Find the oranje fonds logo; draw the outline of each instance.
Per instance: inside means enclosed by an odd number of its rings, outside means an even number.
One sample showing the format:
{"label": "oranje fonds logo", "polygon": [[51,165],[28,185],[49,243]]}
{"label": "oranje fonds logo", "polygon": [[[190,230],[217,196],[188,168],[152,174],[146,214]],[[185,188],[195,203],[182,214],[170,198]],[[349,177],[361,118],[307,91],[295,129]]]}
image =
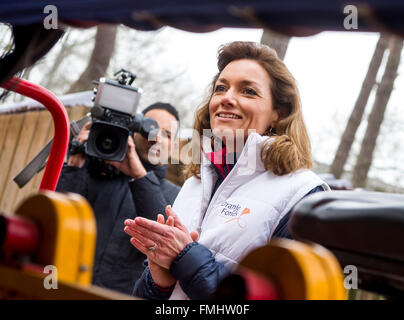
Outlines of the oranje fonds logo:
{"label": "oranje fonds logo", "polygon": [[242,228],[248,227],[247,226],[246,218],[245,220],[246,215],[250,214],[250,209],[246,207],[243,210],[242,207],[238,204],[234,204],[227,202],[225,202],[221,204],[222,209],[220,211],[217,215],[225,219],[226,220],[222,222],[222,224],[231,222],[236,221],[238,226]]}

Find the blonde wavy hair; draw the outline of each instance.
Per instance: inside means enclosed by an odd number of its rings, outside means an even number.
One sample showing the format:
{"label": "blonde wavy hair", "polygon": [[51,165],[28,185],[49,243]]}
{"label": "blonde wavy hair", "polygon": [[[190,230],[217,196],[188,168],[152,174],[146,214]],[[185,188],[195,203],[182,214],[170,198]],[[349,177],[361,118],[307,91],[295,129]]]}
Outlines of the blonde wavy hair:
{"label": "blonde wavy hair", "polygon": [[[299,92],[294,78],[285,65],[277,56],[276,52],[268,46],[257,43],[236,41],[219,47],[217,67],[219,71],[211,83],[208,101],[206,102],[197,110],[194,123],[194,129],[202,136],[204,129],[211,129],[210,124],[209,103],[212,96],[215,84],[220,74],[229,63],[236,60],[245,59],[253,60],[260,64],[267,72],[271,80],[270,85],[273,107],[277,112],[279,117],[272,130],[263,133],[276,139],[269,145],[269,139],[264,142],[261,148],[261,157],[266,170],[272,170],[275,175],[283,175],[291,173],[299,169],[312,167],[311,145],[302,114]],[[185,165],[184,172],[185,179],[194,176],[200,179],[200,164],[191,163]]]}

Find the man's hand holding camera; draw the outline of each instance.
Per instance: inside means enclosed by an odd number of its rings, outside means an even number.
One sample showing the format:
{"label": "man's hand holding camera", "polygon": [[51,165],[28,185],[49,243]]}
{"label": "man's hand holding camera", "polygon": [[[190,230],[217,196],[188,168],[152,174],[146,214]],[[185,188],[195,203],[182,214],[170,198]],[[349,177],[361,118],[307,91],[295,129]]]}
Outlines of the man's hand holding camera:
{"label": "man's hand holding camera", "polygon": [[[104,161],[108,164],[112,165],[126,175],[136,179],[144,177],[147,173],[136,151],[134,142],[133,138],[129,135],[128,142],[128,147],[126,155],[122,162],[114,161]],[[80,152],[80,153],[69,154],[68,165],[73,166],[81,168],[85,165],[86,158],[85,154]],[[79,144],[84,144],[88,139],[91,125],[91,121],[88,121],[83,127],[75,139]]]}
{"label": "man's hand holding camera", "polygon": [[[71,154],[69,155],[68,164],[69,166],[73,166],[81,168],[84,166],[86,158],[84,153],[74,153],[76,154]],[[88,121],[83,127],[76,138],[75,139],[78,143],[83,144],[88,140],[91,125],[91,121]]]}
{"label": "man's hand holding camera", "polygon": [[134,141],[130,135],[128,138],[128,149],[125,157],[122,162],[112,161],[106,161],[106,163],[110,164],[119,170],[126,175],[131,177],[137,179],[144,177],[147,173],[147,172],[142,163],[136,151]]}

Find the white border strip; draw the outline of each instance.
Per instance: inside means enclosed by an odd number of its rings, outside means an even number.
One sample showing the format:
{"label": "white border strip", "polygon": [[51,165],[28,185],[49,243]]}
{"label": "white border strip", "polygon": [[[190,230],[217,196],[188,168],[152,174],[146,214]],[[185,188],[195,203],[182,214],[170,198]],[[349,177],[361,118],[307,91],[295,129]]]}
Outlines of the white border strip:
{"label": "white border strip", "polygon": [[[93,91],[86,91],[82,92],[68,94],[57,98],[66,106],[72,107],[78,105],[82,106],[83,105],[90,107],[94,106],[92,100],[93,95]],[[42,104],[32,99],[28,98],[23,101],[17,103],[0,105],[0,114],[9,113],[14,113],[16,112],[27,111],[31,109],[45,108]]]}

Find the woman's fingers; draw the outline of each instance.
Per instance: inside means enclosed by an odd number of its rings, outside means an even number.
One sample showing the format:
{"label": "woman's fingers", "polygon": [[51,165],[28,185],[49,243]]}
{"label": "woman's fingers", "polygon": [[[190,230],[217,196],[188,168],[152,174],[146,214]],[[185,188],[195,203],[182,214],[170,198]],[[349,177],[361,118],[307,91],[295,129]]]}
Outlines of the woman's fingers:
{"label": "woman's fingers", "polygon": [[[159,233],[161,232],[156,232],[155,230],[151,230],[147,228],[145,228],[141,226],[136,226],[135,230],[136,230],[138,234],[140,234],[144,237],[148,239],[149,239],[155,243],[159,244],[160,243],[168,240],[169,241],[171,240],[171,236],[170,238],[167,238],[168,232],[164,234]],[[167,228],[171,228],[170,227],[160,224],[159,225]]]}
{"label": "woman's fingers", "polygon": [[174,218],[171,216],[169,216],[166,223],[168,226],[172,226],[173,227],[175,223]]}
{"label": "woman's fingers", "polygon": [[131,239],[130,241],[132,245],[147,256],[149,260],[152,259],[155,263],[164,268],[169,268],[170,262],[167,261],[167,256],[161,253],[160,250],[161,249],[157,243],[152,242],[148,239],[139,234],[135,233],[135,234]]}
{"label": "woman's fingers", "polygon": [[[128,234],[129,236],[138,238],[138,240],[141,236],[143,240],[144,238],[147,245],[146,241],[152,246],[153,244],[159,240],[158,237],[158,235],[153,235],[152,233],[148,233],[147,231],[142,233],[139,229],[138,227],[130,227],[126,226],[124,229],[124,232]],[[151,237],[149,236],[152,235]]]}
{"label": "woman's fingers", "polygon": [[174,218],[176,223],[181,225],[182,227],[182,224],[179,218],[173,210],[171,206],[172,205],[167,205],[166,208],[166,212],[167,216],[170,216]]}
{"label": "woman's fingers", "polygon": [[158,234],[163,236],[167,235],[168,232],[170,232],[170,227],[148,219],[140,217],[136,217],[134,220],[134,224],[132,225],[128,225],[131,227],[135,227],[142,233],[141,229],[145,231],[147,231]]}
{"label": "woman's fingers", "polygon": [[186,228],[181,222],[179,218],[172,209],[171,206],[172,205],[167,205],[166,208],[166,213],[167,217],[172,217],[174,220],[174,226],[177,227],[182,230],[186,232],[188,232]]}
{"label": "woman's fingers", "polygon": [[133,228],[127,226],[124,228],[124,232],[131,236],[132,237],[140,232],[137,231]]}
{"label": "woman's fingers", "polygon": [[165,225],[164,220],[164,216],[160,214],[158,216],[158,222],[153,221],[145,218],[138,217],[134,220],[126,219],[124,223],[125,225],[124,231],[128,234],[132,236],[135,234],[141,234],[145,237],[150,239],[154,241],[159,241],[163,235],[163,238],[169,231],[169,226]]}
{"label": "woman's fingers", "polygon": [[[149,239],[146,238],[141,235],[141,234],[134,232],[131,236],[130,242],[133,245],[143,253],[145,254],[149,254],[153,251],[150,250],[150,248],[157,248],[157,244]],[[125,232],[129,234],[129,233],[125,231]]]}
{"label": "woman's fingers", "polygon": [[[148,220],[154,224],[152,228],[148,227],[146,228],[136,223],[136,222],[138,218],[135,219],[135,223],[134,225],[126,226],[124,229],[125,232],[131,236],[136,236],[139,234],[143,236],[143,237],[152,241],[157,244],[161,243],[163,239],[167,240],[166,234],[167,236],[170,232],[166,229],[172,228],[171,227],[152,221]],[[155,230],[159,228],[164,228],[160,230]],[[148,219],[143,219],[146,220]]]}
{"label": "woman's fingers", "polygon": [[148,248],[145,246],[138,240],[134,237],[133,236],[130,240],[130,242],[133,246],[144,254],[146,255],[151,252],[150,251],[149,248]]}
{"label": "woman's fingers", "polygon": [[[130,243],[140,251],[147,255],[151,253],[150,248],[157,247],[157,243],[141,233],[138,229],[142,229],[134,223],[134,220],[128,219],[124,222],[125,225],[124,232],[131,236]],[[163,214],[158,214],[157,218],[157,222],[164,225],[165,221]],[[169,223],[173,224],[173,219],[171,219]],[[146,233],[147,235],[147,230]]]}
{"label": "woman's fingers", "polygon": [[134,220],[130,219],[126,219],[124,222],[125,226],[130,226],[134,224]]}
{"label": "woman's fingers", "polygon": [[132,238],[133,238],[137,239],[140,243],[142,243],[145,248],[149,248],[154,247],[157,245],[154,241],[151,240],[138,233],[133,233]]}
{"label": "woman's fingers", "polygon": [[165,224],[165,220],[163,215],[162,214],[158,214],[157,218],[157,222],[163,224]]}
{"label": "woman's fingers", "polygon": [[194,242],[197,242],[199,238],[199,232],[197,231],[192,231],[190,234],[191,237]]}

